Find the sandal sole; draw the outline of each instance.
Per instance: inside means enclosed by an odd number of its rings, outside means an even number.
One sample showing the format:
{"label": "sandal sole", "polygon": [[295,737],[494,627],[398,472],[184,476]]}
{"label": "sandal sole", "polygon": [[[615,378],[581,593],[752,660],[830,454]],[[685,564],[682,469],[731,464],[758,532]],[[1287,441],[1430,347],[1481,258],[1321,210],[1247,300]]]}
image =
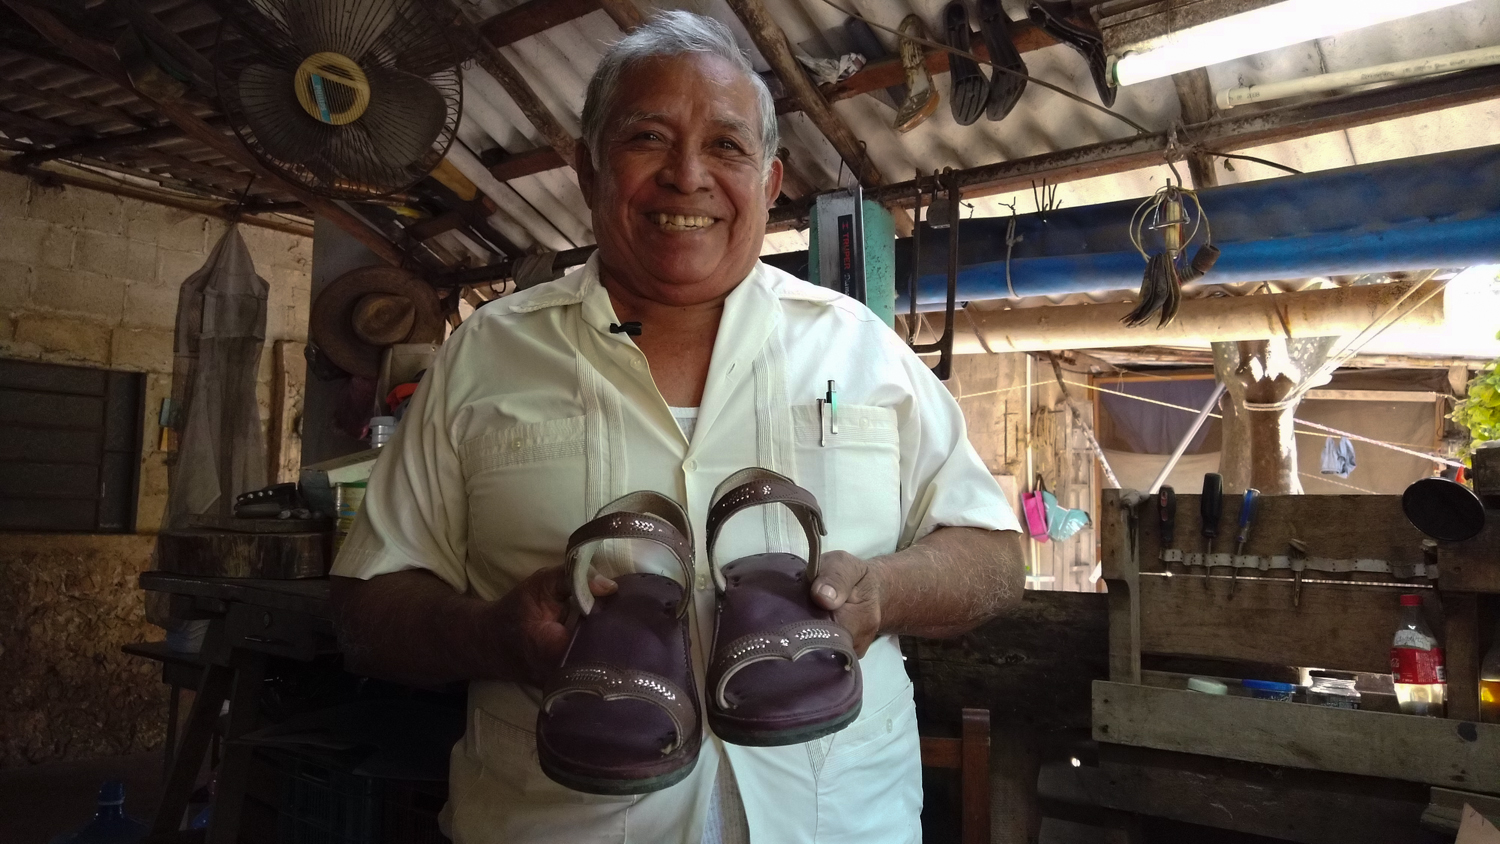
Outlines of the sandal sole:
{"label": "sandal sole", "polygon": [[565,767],[560,767],[543,748],[538,746],[538,762],[543,772],[553,781],[575,791],[603,796],[628,796],[652,793],[663,790],[687,778],[696,767],[698,753],[694,752],[683,767],[667,773],[644,779],[622,779],[593,777],[577,774]]}
{"label": "sandal sole", "polygon": [[862,700],[856,702],[851,710],[835,719],[818,724],[785,730],[768,731],[764,730],[743,730],[736,726],[723,724],[712,712],[708,715],[707,720],[712,731],[725,742],[743,746],[767,747],[782,746],[805,743],[840,731],[856,720],[862,709]]}

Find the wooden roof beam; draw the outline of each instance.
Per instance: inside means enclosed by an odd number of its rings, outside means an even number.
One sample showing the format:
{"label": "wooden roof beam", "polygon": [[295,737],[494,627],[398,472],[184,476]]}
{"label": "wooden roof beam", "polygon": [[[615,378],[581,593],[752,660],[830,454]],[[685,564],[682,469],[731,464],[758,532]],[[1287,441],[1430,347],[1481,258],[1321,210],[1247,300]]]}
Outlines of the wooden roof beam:
{"label": "wooden roof beam", "polygon": [[[80,157],[95,157],[111,151],[130,148],[146,148],[155,144],[184,137],[182,130],[171,124],[146,129],[136,132],[107,136],[26,153],[11,160],[12,169],[23,169],[54,159]],[[222,121],[207,121],[211,126]]]}
{"label": "wooden roof beam", "polygon": [[599,0],[529,0],[517,6],[494,15],[478,23],[477,27],[484,38],[497,47],[503,47],[591,13],[601,8]]}
{"label": "wooden roof beam", "polygon": [[[480,37],[478,50],[472,58],[505,89],[522,113],[543,137],[546,143],[562,161],[572,164],[577,142],[540,99],[515,66],[486,37]],[[9,4],[20,0],[4,0]]]}
{"label": "wooden roof beam", "polygon": [[497,155],[486,153],[480,155],[481,160],[496,179],[503,182],[521,178],[554,169],[570,166],[571,159],[563,159],[552,147],[542,147],[533,150],[507,155],[503,154]]}
{"label": "wooden roof beam", "polygon": [[[401,266],[404,256],[384,235],[372,228],[359,217],[331,201],[266,171],[240,142],[212,127],[183,103],[156,99],[137,91],[138,95],[169,121],[180,127],[185,135],[284,188],[314,212],[338,226],[391,265]],[[102,76],[132,91],[128,77],[109,46],[80,36],[71,30],[50,12],[20,0],[2,0],[7,6],[62,52]]]}
{"label": "wooden roof beam", "polygon": [[788,97],[809,117],[864,186],[873,187],[883,184],[883,176],[861,147],[859,140],[832,108],[794,57],[788,39],[761,0],[728,0],[730,7],[747,29],[752,39],[788,93]]}
{"label": "wooden roof beam", "polygon": [[99,105],[89,101],[69,96],[54,89],[42,89],[20,80],[8,79],[0,79],[0,93],[44,103],[48,105],[66,109],[86,116],[93,120],[117,122],[139,129],[145,128],[147,124],[139,117],[116,107]]}
{"label": "wooden roof beam", "polygon": [[[820,91],[830,103],[878,91],[892,86],[906,84],[905,72],[899,57],[868,64],[845,79],[835,83],[820,86]],[[1025,19],[1010,24],[1015,45],[1021,53],[1037,50],[1058,43],[1055,39]],[[949,72],[948,52],[934,49],[925,51],[925,65],[932,76]],[[988,60],[987,47],[980,33],[973,33],[970,50],[981,60]],[[788,96],[777,100],[777,114],[800,111],[799,105]]]}

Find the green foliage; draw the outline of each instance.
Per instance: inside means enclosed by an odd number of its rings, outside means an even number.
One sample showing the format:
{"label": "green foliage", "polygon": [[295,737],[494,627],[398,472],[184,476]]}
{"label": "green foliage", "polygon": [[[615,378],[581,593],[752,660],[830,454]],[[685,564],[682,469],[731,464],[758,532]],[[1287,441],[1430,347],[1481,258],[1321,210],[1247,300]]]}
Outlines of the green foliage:
{"label": "green foliage", "polygon": [[1479,371],[1469,383],[1465,399],[1459,402],[1449,418],[1468,429],[1471,441],[1461,450],[1461,459],[1467,459],[1475,447],[1484,442],[1500,440],[1500,360],[1496,360]]}

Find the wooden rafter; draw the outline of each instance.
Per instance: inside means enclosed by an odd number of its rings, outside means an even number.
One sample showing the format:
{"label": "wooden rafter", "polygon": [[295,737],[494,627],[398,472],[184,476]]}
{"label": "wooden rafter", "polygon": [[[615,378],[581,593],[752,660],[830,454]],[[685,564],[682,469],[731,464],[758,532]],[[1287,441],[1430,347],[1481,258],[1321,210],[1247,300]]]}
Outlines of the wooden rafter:
{"label": "wooden rafter", "polygon": [[728,0],[730,7],[745,26],[757,47],[788,92],[789,96],[827,139],[863,185],[871,188],[884,182],[880,171],[864,152],[858,139],[831,107],[793,56],[790,44],[784,32],[760,0]]}
{"label": "wooden rafter", "polygon": [[[1500,66],[1462,72],[1402,85],[1218,119],[1178,130],[1177,145],[1222,152],[1289,140],[1500,98]],[[1042,177],[1053,183],[1120,173],[1164,163],[1172,139],[1168,132],[1159,132],[967,169],[955,174],[966,197],[985,196],[1024,188]],[[914,181],[877,187],[865,193],[867,199],[897,206],[909,206],[915,199]],[[807,201],[777,207],[771,211],[771,232],[793,227],[807,218]]]}
{"label": "wooden rafter", "polygon": [[258,211],[236,216],[225,201],[202,201],[99,178],[90,178],[46,169],[35,172],[35,177],[44,182],[51,181],[125,197],[225,219],[237,219],[246,224],[307,237],[312,237],[312,227],[305,224],[260,218],[250,215]]}
{"label": "wooden rafter", "polygon": [[[1178,95],[1183,122],[1190,125],[1205,124],[1215,118],[1218,113],[1210,81],[1206,69],[1199,68],[1172,76]],[[1188,151],[1186,158],[1195,190],[1216,186],[1218,182],[1217,174],[1213,167],[1212,157],[1200,151]]]}
{"label": "wooden rafter", "polygon": [[541,33],[549,29],[601,9],[600,0],[529,0],[521,4],[494,15],[477,24],[482,36],[496,47],[502,47]]}
{"label": "wooden rafter", "polygon": [[[79,157],[95,157],[114,150],[130,148],[145,148],[159,143],[184,137],[182,130],[173,124],[146,129],[136,132],[107,136],[25,153],[12,160],[10,165],[16,169],[22,169],[53,159]],[[206,121],[213,126],[216,121]]]}
{"label": "wooden rafter", "polygon": [[101,105],[79,98],[67,95],[54,89],[42,89],[20,80],[0,80],[0,94],[10,95],[59,107],[87,116],[94,120],[117,122],[140,129],[147,125],[142,119],[119,108]]}
{"label": "wooden rafter", "polygon": [[629,32],[642,24],[644,19],[638,7],[630,0],[599,0],[599,4],[623,32]]}
{"label": "wooden rafter", "polygon": [[70,141],[92,136],[88,129],[51,120],[42,119],[12,111],[0,109],[0,127],[6,128],[7,134],[18,134],[28,137],[32,140],[45,142],[55,140]]}
{"label": "wooden rafter", "polygon": [[[287,190],[314,212],[338,226],[390,264],[401,266],[404,256],[390,241],[359,218],[333,202],[267,172],[238,141],[213,128],[183,103],[159,100],[137,91],[138,95],[170,122],[180,127],[186,135]],[[109,47],[76,34],[50,12],[20,0],[4,0],[5,5],[22,18],[59,50],[103,77],[133,91],[127,75]]]}
{"label": "wooden rafter", "polygon": [[[565,162],[572,163],[576,145],[575,140],[540,99],[518,70],[494,45],[484,38],[480,38],[479,49],[474,56],[475,61],[505,89],[517,106],[543,137],[548,146]],[[12,3],[18,0],[5,0]]]}
{"label": "wooden rafter", "polygon": [[563,167],[569,166],[568,162],[558,155],[556,151],[550,147],[544,147],[509,155],[498,155],[482,154],[481,159],[489,169],[490,173],[499,181],[508,181]]}
{"label": "wooden rafter", "polygon": [[[820,91],[830,103],[885,89],[891,86],[905,84],[905,72],[899,57],[869,64],[840,82],[821,86]],[[1056,44],[1056,40],[1028,21],[1011,21],[1010,28],[1017,50],[1024,53]],[[929,73],[935,76],[949,71],[948,52],[940,50],[927,50],[925,54],[925,63]],[[971,39],[971,52],[982,60],[988,60],[988,49],[983,39],[977,32]],[[790,98],[778,99],[778,114],[801,110]]]}

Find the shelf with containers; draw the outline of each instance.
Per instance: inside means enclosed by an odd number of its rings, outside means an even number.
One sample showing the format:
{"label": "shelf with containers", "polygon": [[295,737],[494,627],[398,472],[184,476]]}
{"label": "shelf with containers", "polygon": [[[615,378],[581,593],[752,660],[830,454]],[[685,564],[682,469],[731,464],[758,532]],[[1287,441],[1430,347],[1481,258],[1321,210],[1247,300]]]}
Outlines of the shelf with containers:
{"label": "shelf with containers", "polygon": [[[1500,795],[1500,724],[1479,723],[1479,664],[1489,645],[1500,592],[1500,517],[1467,543],[1433,543],[1405,520],[1398,496],[1263,496],[1235,572],[1230,576],[1240,498],[1226,494],[1211,576],[1203,574],[1199,495],[1178,495],[1173,546],[1162,548],[1156,497],[1123,509],[1119,491],[1107,491],[1102,509],[1101,542],[1110,606],[1110,676],[1093,687],[1093,735],[1102,743],[1344,774],[1369,776]],[[1389,675],[1392,638],[1400,622],[1402,594],[1422,595],[1422,611],[1445,650],[1448,678],[1446,718],[1399,714],[1393,694],[1364,683]],[[1362,707],[1356,710],[1265,699],[1240,685],[1242,679],[1294,682],[1313,668],[1347,672],[1360,677]],[[1193,676],[1223,682],[1229,695],[1187,690]]]}

